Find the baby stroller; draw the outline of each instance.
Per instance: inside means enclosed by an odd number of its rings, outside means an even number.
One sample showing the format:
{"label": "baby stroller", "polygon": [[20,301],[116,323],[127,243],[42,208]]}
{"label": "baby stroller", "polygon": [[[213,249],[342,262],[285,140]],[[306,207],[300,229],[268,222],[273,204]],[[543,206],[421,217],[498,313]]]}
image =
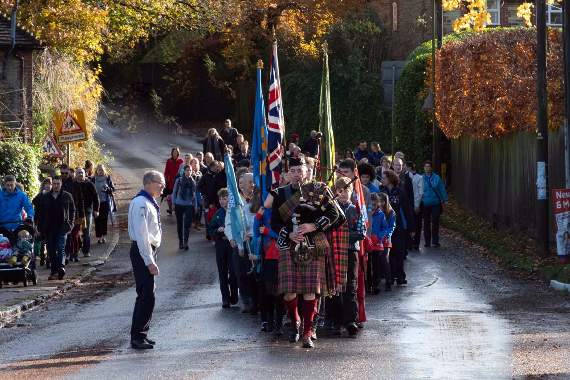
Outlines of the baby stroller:
{"label": "baby stroller", "polygon": [[[5,254],[7,249],[12,249],[13,253],[11,257],[1,256],[0,261],[0,289],[5,284],[13,283],[15,285],[22,282],[25,288],[29,282],[37,286],[36,262],[33,248],[35,233],[34,225],[30,222],[25,222],[12,231],[8,230],[4,225],[8,224],[21,223],[19,220],[18,222],[8,222],[0,223],[0,236],[4,237],[2,246]],[[32,249],[27,251],[27,254],[22,254],[18,248],[23,246],[27,247],[31,245]],[[23,237],[18,242],[19,236]]]}

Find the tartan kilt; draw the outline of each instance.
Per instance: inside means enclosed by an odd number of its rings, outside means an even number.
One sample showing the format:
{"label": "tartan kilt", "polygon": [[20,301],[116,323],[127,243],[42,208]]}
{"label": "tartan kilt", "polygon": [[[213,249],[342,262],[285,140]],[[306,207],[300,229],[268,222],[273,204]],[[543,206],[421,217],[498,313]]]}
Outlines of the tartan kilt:
{"label": "tartan kilt", "polygon": [[278,272],[278,288],[279,294],[289,293],[300,294],[306,294],[313,293],[320,294],[323,289],[323,283],[326,287],[326,280],[325,259],[327,255],[316,255],[310,262],[301,264],[295,263],[292,258],[292,249],[281,250],[280,254]]}

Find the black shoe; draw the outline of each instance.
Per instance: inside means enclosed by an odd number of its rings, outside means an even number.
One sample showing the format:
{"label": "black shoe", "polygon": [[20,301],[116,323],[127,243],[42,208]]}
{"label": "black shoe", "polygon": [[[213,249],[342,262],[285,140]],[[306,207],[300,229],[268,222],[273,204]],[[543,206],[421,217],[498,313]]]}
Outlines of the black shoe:
{"label": "black shoe", "polygon": [[345,326],[350,336],[356,336],[358,332],[359,329],[355,322],[351,322],[353,323],[350,323]]}
{"label": "black shoe", "polygon": [[187,244],[184,246],[184,250],[187,251],[189,250],[189,246]]}
{"label": "black shoe", "polygon": [[66,258],[65,261],[65,265],[68,265],[70,260],[71,259]]}
{"label": "black shoe", "polygon": [[182,250],[184,249],[184,244],[181,242],[179,242],[179,249]]}
{"label": "black shoe", "polygon": [[235,305],[238,304],[239,300],[239,298],[237,296],[233,297],[235,296],[230,296],[230,303],[231,305]]}
{"label": "black shoe", "polygon": [[363,329],[364,328],[364,324],[361,322],[356,322],[356,324],[359,329]]}
{"label": "black shoe", "polygon": [[407,280],[405,279],[398,279],[397,282],[398,285],[403,285],[407,284]]}
{"label": "black shoe", "polygon": [[66,273],[64,268],[60,268],[58,271],[58,279],[61,280],[62,280],[65,275],[65,273]]}
{"label": "black shoe", "polygon": [[300,330],[300,322],[297,322],[294,327],[293,325],[291,328],[291,331],[289,337],[289,342],[291,343],[295,343],[299,341],[300,337],[299,328]]}
{"label": "black shoe", "polygon": [[230,304],[226,302],[222,304],[222,308],[225,309],[226,309],[230,308]]}
{"label": "black shoe", "polygon": [[441,246],[440,243],[434,243],[433,246],[436,247],[440,247]]}
{"label": "black shoe", "polygon": [[154,346],[143,339],[139,340],[131,340],[131,347],[134,349],[152,349],[155,347]]}
{"label": "black shoe", "polygon": [[155,341],[147,337],[148,338],[144,338],[144,340],[147,344],[148,343],[152,345],[155,345],[156,343]]}
{"label": "black shoe", "polygon": [[170,215],[172,215],[173,211],[172,213],[172,210],[167,210],[167,214]]}
{"label": "black shoe", "polygon": [[426,244],[428,243],[424,244],[424,247],[428,248],[431,247],[431,244]]}
{"label": "black shoe", "polygon": [[314,348],[314,344],[310,336],[304,336],[303,339],[303,348]]}

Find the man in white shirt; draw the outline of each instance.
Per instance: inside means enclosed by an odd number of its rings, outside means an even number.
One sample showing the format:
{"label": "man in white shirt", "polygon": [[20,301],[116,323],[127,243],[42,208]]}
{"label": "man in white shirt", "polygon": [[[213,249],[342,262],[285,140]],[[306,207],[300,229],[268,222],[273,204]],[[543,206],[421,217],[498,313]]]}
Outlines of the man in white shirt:
{"label": "man in white shirt", "polygon": [[131,332],[131,347],[137,349],[152,349],[155,342],[149,339],[147,335],[155,303],[154,287],[155,289],[154,276],[159,275],[159,269],[156,263],[156,251],[160,245],[162,236],[159,207],[155,199],[160,196],[165,186],[165,180],[162,173],[155,171],[149,171],[144,174],[143,181],[143,188],[132,200],[129,207],[128,222],[128,233],[132,242],[130,254],[135,279],[137,296],[133,313]]}
{"label": "man in white shirt", "polygon": [[422,217],[421,202],[423,195],[423,176],[416,172],[415,164],[410,161],[407,164],[408,170],[408,174],[412,181],[414,196],[414,204],[415,226],[415,234],[413,238],[413,249],[418,250],[419,248],[420,239],[422,226]]}

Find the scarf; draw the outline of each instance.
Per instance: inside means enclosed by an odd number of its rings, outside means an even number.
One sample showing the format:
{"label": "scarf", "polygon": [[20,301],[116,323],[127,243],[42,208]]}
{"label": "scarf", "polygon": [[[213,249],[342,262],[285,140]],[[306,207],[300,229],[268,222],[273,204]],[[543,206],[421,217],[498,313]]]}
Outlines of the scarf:
{"label": "scarf", "polygon": [[147,199],[154,206],[156,210],[158,215],[158,221],[160,231],[161,229],[161,228],[160,207],[154,198],[147,192],[143,189],[139,191],[139,192],[133,199],[139,196],[141,196]]}

